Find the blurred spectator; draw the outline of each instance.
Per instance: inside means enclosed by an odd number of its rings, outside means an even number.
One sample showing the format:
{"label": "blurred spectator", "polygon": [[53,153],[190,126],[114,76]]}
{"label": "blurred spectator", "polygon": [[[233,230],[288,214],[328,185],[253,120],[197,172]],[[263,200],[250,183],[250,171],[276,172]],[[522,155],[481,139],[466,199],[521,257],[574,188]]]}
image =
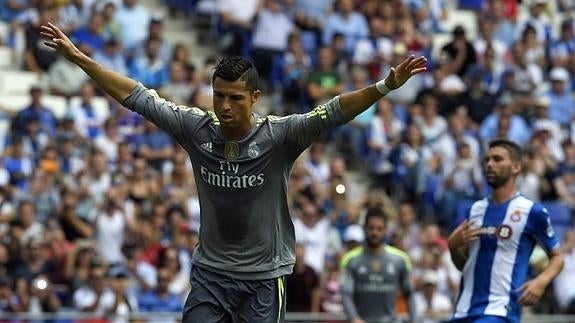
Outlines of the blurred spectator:
{"label": "blurred spectator", "polygon": [[573,96],[572,90],[570,87],[570,78],[569,73],[565,68],[557,67],[551,70],[549,74],[549,79],[551,83],[551,88],[546,95],[549,100],[549,119],[559,122],[562,127],[569,127],[575,118],[575,100]]}
{"label": "blurred spectator", "polygon": [[345,50],[347,54],[352,54],[359,39],[368,37],[369,33],[369,27],[366,18],[354,9],[354,4],[353,0],[338,0],[336,6],[337,10],[330,14],[327,18],[323,27],[323,34],[322,36],[323,44],[330,44],[333,38],[334,34],[338,32],[344,35],[345,41]]}
{"label": "blurred spectator", "polygon": [[[43,238],[44,229],[44,225],[36,219],[36,212],[35,205],[33,201],[24,199],[19,202],[16,212],[16,218],[20,221],[22,230],[23,230],[19,243],[24,244],[28,244],[32,240],[39,239]],[[32,250],[34,246],[30,246]],[[35,252],[38,249],[34,249]]]}
{"label": "blurred spectator", "polygon": [[305,247],[305,263],[315,270],[318,274],[322,272],[326,261],[335,256],[337,250],[341,249],[341,240],[338,233],[331,224],[330,218],[321,214],[315,205],[309,203],[302,206],[301,212],[293,219],[296,237],[296,241]]}
{"label": "blurred spectator", "polygon": [[334,67],[334,58],[332,53],[330,47],[323,47],[319,50],[318,57],[318,66],[310,73],[308,81],[307,90],[309,96],[313,102],[313,106],[323,103],[328,99],[343,92],[344,88],[343,76],[336,71]]}
{"label": "blurred spectator", "polygon": [[196,89],[193,83],[192,84],[188,78],[187,80],[188,71],[186,71],[186,67],[179,61],[172,61],[169,65],[169,81],[159,89],[159,95],[167,100],[171,101],[178,105],[183,105],[188,103]]}
{"label": "blurred spectator", "polygon": [[63,96],[68,98],[80,94],[82,84],[89,80],[88,75],[78,66],[72,63],[63,57],[61,55],[55,63],[51,65],[48,71],[48,80],[51,94]]}
{"label": "blurred spectator", "polygon": [[190,282],[189,284],[190,275],[190,271],[185,271],[180,260],[178,250],[173,247],[167,247],[160,252],[159,259],[159,270],[164,269],[168,271],[169,282],[168,287],[168,291],[172,294],[179,296],[181,300],[185,299],[190,288]]}
{"label": "blurred spectator", "polygon": [[169,78],[169,74],[167,62],[160,56],[161,40],[162,39],[150,37],[145,40],[145,50],[143,54],[134,57],[133,61],[129,66],[129,75],[149,88],[159,88],[167,83]]}
{"label": "blurred spectator", "polygon": [[137,148],[137,155],[145,160],[149,166],[160,172],[161,172],[173,154],[175,149],[175,145],[171,137],[163,130],[158,128],[157,126],[150,122],[145,122],[144,133],[139,136]]}
{"label": "blurred spectator", "polygon": [[129,191],[129,196],[135,205],[136,209],[136,214],[140,216],[151,211],[153,202],[157,199],[160,194],[160,190],[158,173],[152,169],[148,168],[146,160],[142,158],[136,158],[133,162],[133,171],[131,175],[128,179]]}
{"label": "blurred spectator", "polygon": [[72,241],[83,238],[92,238],[94,233],[94,229],[89,221],[79,215],[77,211],[78,205],[78,194],[76,191],[69,188],[63,188],[61,195],[61,204],[59,205],[59,209],[56,215],[56,218],[59,222],[63,230],[65,236],[67,240]]}
{"label": "blurred spectator", "polygon": [[302,243],[296,243],[296,263],[292,274],[287,276],[286,281],[286,289],[291,292],[286,295],[286,310],[296,312],[319,312],[320,308],[320,303],[321,293],[319,280],[319,276],[313,268],[306,264],[305,258],[306,248]]}
{"label": "blurred spectator", "polygon": [[288,47],[288,38],[290,34],[294,29],[293,21],[287,15],[284,10],[283,5],[279,0],[261,0],[265,5],[259,10],[253,32],[253,44],[252,57],[258,71],[264,80],[268,82],[270,86],[275,86],[279,79],[281,57]]}
{"label": "blurred spectator", "polygon": [[62,139],[58,146],[59,169],[64,178],[66,178],[66,175],[75,175],[79,173],[84,167],[84,161],[82,158],[80,150],[75,146],[76,142],[71,138]]}
{"label": "blurred spectator", "polygon": [[107,264],[116,265],[122,263],[123,257],[121,249],[130,223],[126,217],[121,205],[118,200],[117,196],[114,195],[114,191],[110,189],[107,191],[105,199],[102,202],[102,206],[94,210],[91,217],[95,228],[95,238],[103,259]]}
{"label": "blurred spectator", "polygon": [[453,307],[452,301],[445,295],[437,291],[437,284],[438,278],[435,272],[431,271],[426,271],[422,274],[421,283],[421,290],[415,293],[414,300],[417,316],[418,318],[423,318],[422,323],[436,323],[450,315]]}
{"label": "blurred spectator", "polygon": [[89,284],[92,267],[96,265],[100,262],[97,253],[91,240],[83,239],[77,239],[75,245],[75,249],[69,253],[63,270],[63,277],[70,289],[74,291],[83,286]]}
{"label": "blurred spectator", "polygon": [[217,10],[220,16],[220,21],[221,27],[224,33],[221,40],[220,47],[225,54],[230,55],[235,55],[248,56],[251,50],[252,34],[255,19],[260,5],[263,0],[216,0]]}
{"label": "blurred spectator", "polygon": [[175,43],[172,53],[171,62],[179,62],[182,66],[184,70],[184,79],[189,82],[192,87],[195,91],[197,84],[196,68],[190,60],[190,53],[188,48],[185,44],[181,43]]}
{"label": "blurred spectator", "polygon": [[475,50],[472,44],[467,38],[465,29],[460,24],[454,28],[452,33],[453,37],[449,43],[442,47],[442,55],[446,55],[446,61],[448,73],[452,73],[461,76],[465,75],[469,67],[477,61]]}
{"label": "blurred spectator", "polygon": [[122,138],[118,132],[118,125],[116,117],[110,117],[104,121],[103,126],[103,131],[102,135],[98,136],[94,139],[94,146],[104,153],[108,162],[111,163],[115,163],[118,158],[118,145],[122,142]]}
{"label": "blurred spectator", "polygon": [[388,63],[391,59],[394,45],[391,36],[391,31],[385,29],[386,24],[382,18],[375,16],[369,22],[369,33],[368,37],[358,39],[353,52],[353,63],[362,65],[367,67],[369,71],[370,79],[378,79],[381,74],[382,66],[382,61]]}
{"label": "blurred spectator", "polygon": [[27,131],[27,124],[32,120],[37,120],[40,124],[40,130],[51,136],[54,135],[56,127],[56,118],[50,109],[42,103],[42,95],[43,91],[40,87],[34,86],[29,90],[31,102],[28,106],[18,112],[12,121],[12,125],[11,127],[15,135],[24,135]]}
{"label": "blurred spectator", "polygon": [[73,297],[74,307],[78,310],[85,312],[93,313],[98,316],[102,316],[110,314],[115,307],[116,299],[114,291],[110,288],[108,280],[106,276],[106,268],[102,265],[92,265],[89,277],[89,283],[80,287],[74,291]]}
{"label": "blurred spectator", "polygon": [[[287,109],[287,112],[299,112],[303,107],[306,97],[306,83],[310,72],[312,68],[312,61],[310,55],[304,51],[301,41],[301,34],[298,32],[292,32],[288,37],[288,47],[286,51],[283,55],[282,62],[283,98],[284,104],[289,104],[297,106],[297,109]],[[283,114],[283,111],[274,111],[274,113],[279,113]]]}
{"label": "blurred spectator", "polygon": [[120,37],[125,50],[129,52],[135,48],[139,43],[145,40],[148,36],[149,29],[148,28],[151,18],[148,9],[139,3],[139,0],[123,0],[121,5],[118,8],[113,19],[118,22]]}
{"label": "blurred spectator", "polygon": [[422,241],[421,236],[421,228],[413,206],[410,202],[401,202],[398,207],[398,211],[396,224],[390,228],[390,237],[398,234],[397,237],[400,241],[400,245],[393,245],[411,255],[416,249],[420,247]]}
{"label": "blurred spectator", "polygon": [[[477,56],[477,61],[485,65],[489,55],[493,55],[492,63],[496,64],[493,69],[498,70],[502,70],[504,66],[510,62],[511,57],[507,45],[502,41],[496,38],[494,31],[495,26],[493,21],[488,18],[478,19],[478,28],[480,35],[472,42]],[[491,53],[487,51],[492,51]]]}
{"label": "blurred spectator", "polygon": [[21,302],[18,296],[13,292],[14,288],[12,279],[7,274],[2,274],[0,277],[0,313],[14,313],[21,312],[23,309]]}
{"label": "blurred spectator", "polygon": [[525,55],[526,48],[522,43],[518,42],[513,45],[512,53],[513,63],[511,68],[514,76],[514,80],[512,89],[515,93],[514,94],[524,97],[531,97],[540,90],[543,79],[543,72],[540,66],[534,63],[530,63]]}
{"label": "blurred spectator", "polygon": [[460,113],[465,113],[465,122],[470,129],[476,130],[483,121],[492,111],[495,104],[496,98],[494,94],[498,89],[497,79],[499,78],[498,72],[491,70],[492,66],[490,62],[494,60],[493,56],[495,55],[492,49],[489,46],[485,54],[485,61],[486,65],[479,67],[468,76],[468,87],[459,97],[459,101],[464,107]]}
{"label": "blurred spectator", "polygon": [[563,313],[574,315],[575,313],[575,289],[571,287],[572,282],[575,281],[575,230],[572,229],[565,233],[562,247],[563,255],[565,261],[563,270],[560,273],[554,280],[553,285],[555,294],[559,307]]}
{"label": "blurred spectator", "polygon": [[575,55],[575,45],[574,22],[572,19],[566,19],[561,22],[560,28],[559,35],[558,39],[555,39],[553,43],[550,47],[550,59],[551,67],[566,67],[569,63],[569,57]]}
{"label": "blurred spectator", "polygon": [[543,192],[549,192],[551,188],[550,182],[545,177],[545,171],[544,164],[539,160],[532,150],[525,150],[523,156],[523,167],[521,172],[516,179],[516,187],[518,191],[521,191],[521,194],[530,199],[536,201],[542,201]]}
{"label": "blurred spectator", "polygon": [[305,35],[306,39],[309,38],[310,43],[308,47],[304,46],[305,48],[314,49],[322,42],[322,31],[324,27],[326,17],[329,17],[333,9],[334,0],[318,0],[314,1],[300,0],[296,0],[295,9],[295,18],[294,18],[296,25]]}
{"label": "blurred spectator", "polygon": [[565,156],[565,160],[559,165],[556,176],[553,180],[553,186],[560,200],[572,207],[575,206],[575,146],[572,142],[567,141],[563,145]]}
{"label": "blurred spectator", "polygon": [[15,138],[9,150],[5,154],[2,160],[3,166],[8,173],[10,178],[9,180],[9,184],[20,190],[26,189],[28,184],[28,180],[32,173],[35,165],[33,161],[29,155],[25,153],[24,146],[24,140],[21,138]]}
{"label": "blurred spectator", "polygon": [[142,260],[142,256],[143,248],[134,240],[131,239],[126,241],[122,247],[122,252],[125,258],[125,266],[128,273],[128,289],[132,292],[138,294],[156,287],[157,285],[157,272],[156,267],[147,262]]}
{"label": "blurred spectator", "polygon": [[180,312],[183,307],[183,303],[181,297],[169,291],[169,284],[171,280],[170,271],[166,268],[160,268],[157,272],[157,287],[152,290],[140,293],[138,297],[138,302],[140,310],[144,312]]}
{"label": "blurred spectator", "polygon": [[16,198],[25,201],[30,201],[33,205],[33,209],[36,220],[43,224],[46,224],[48,220],[54,216],[57,208],[60,203],[60,196],[54,184],[53,177],[41,169],[36,169],[30,179],[30,183],[27,190],[16,195]]}
{"label": "blurred spectator", "polygon": [[[167,40],[164,34],[164,24],[163,17],[159,15],[152,15],[151,19],[149,23],[148,28],[147,39],[152,39],[150,38],[158,39],[158,56],[161,61],[165,62],[169,62],[171,58],[173,53],[172,51],[173,47],[170,41]],[[147,41],[143,40],[135,49],[133,56],[136,57],[141,57],[146,56],[147,51]]]}
{"label": "blurred spectator", "polygon": [[383,97],[377,104],[375,116],[371,120],[368,136],[369,162],[370,170],[373,176],[373,185],[384,188],[389,192],[391,178],[389,177],[392,173],[394,165],[390,159],[390,154],[399,144],[401,139],[401,135],[406,125],[395,116],[391,102]]}
{"label": "blurred spectator", "polygon": [[100,136],[103,132],[102,127],[105,121],[104,111],[99,110],[94,106],[95,88],[91,82],[84,82],[79,85],[79,94],[81,99],[78,105],[70,105],[70,111],[71,117],[74,121],[77,132],[86,138],[92,139],[93,140]]}
{"label": "blurred spectator", "polygon": [[18,15],[22,13],[32,4],[32,0],[8,0],[0,2],[0,20],[7,22],[13,21]]}
{"label": "blurred spectator", "polygon": [[546,6],[548,5],[548,1],[544,0],[534,0],[527,3],[529,15],[517,24],[515,34],[515,39],[520,39],[523,32],[527,26],[531,26],[536,33],[536,37],[538,42],[546,45],[551,38],[552,34],[552,28],[549,22],[549,18],[546,12]]}
{"label": "blurred spectator", "polygon": [[105,67],[109,68],[121,74],[127,74],[128,69],[125,60],[122,50],[121,45],[116,39],[112,37],[106,40],[103,44],[103,49],[100,51],[96,51],[93,57],[95,61],[101,64]]}
{"label": "blurred spectator", "polygon": [[58,16],[58,13],[55,6],[48,6],[38,8],[39,19],[38,21],[27,25],[25,29],[26,45],[24,61],[25,69],[31,71],[39,73],[48,71],[50,67],[58,59],[58,53],[46,45],[41,38],[40,31],[40,25],[46,25],[50,22],[54,22]]}
{"label": "blurred spectator", "polygon": [[[116,39],[121,39],[121,27],[116,17],[116,13],[118,9],[118,5],[119,1],[105,1],[103,7],[99,10],[102,15],[103,19],[103,25],[101,31],[100,31],[102,36],[105,40]],[[96,1],[96,7],[100,4]]]}
{"label": "blurred spectator", "polygon": [[523,46],[524,50],[523,55],[526,59],[529,64],[537,64],[542,70],[546,70],[546,49],[543,44],[543,43],[538,40],[535,28],[530,25],[526,25],[525,29],[522,32],[519,41]]}
{"label": "blurred spectator", "polygon": [[137,312],[139,308],[137,298],[128,288],[128,273],[121,268],[113,268],[108,272],[110,286],[115,295],[115,301],[114,306],[111,310],[111,314],[117,315],[114,323],[125,322],[129,322],[129,315],[132,313]]}
{"label": "blurred spectator", "polygon": [[87,24],[81,24],[79,28],[70,34],[70,38],[77,44],[82,48],[86,50],[86,52],[89,56],[93,56],[97,52],[104,50],[104,42],[105,40],[102,35],[102,30],[104,22],[104,19],[102,14],[98,12],[94,12],[89,18]]}
{"label": "blurred spectator", "polygon": [[[99,207],[105,200],[105,196],[111,185],[111,176],[107,169],[107,162],[106,157],[102,152],[95,150],[88,157],[86,166],[83,171],[78,177],[78,183],[82,189],[86,189],[89,196],[94,202]],[[94,213],[90,218],[94,219]],[[92,210],[91,212],[96,212],[96,210]]]}
{"label": "blurred spectator", "polygon": [[312,144],[309,150],[309,156],[304,163],[307,170],[309,174],[313,179],[316,183],[320,184],[323,188],[327,189],[330,173],[329,159],[327,155],[325,142],[318,141]]}
{"label": "blurred spectator", "polygon": [[396,33],[394,39],[397,44],[401,44],[405,45],[409,53],[415,55],[425,55],[431,44],[431,39],[427,36],[423,34],[416,28],[414,21],[409,14],[403,18],[396,21]]}
{"label": "blurred spectator", "polygon": [[515,141],[522,145],[527,143],[530,137],[531,130],[523,118],[513,113],[515,103],[511,97],[507,95],[503,95],[497,100],[495,110],[486,117],[480,126],[479,133],[480,137],[483,142],[486,142],[499,136]]}
{"label": "blurred spectator", "polygon": [[92,8],[91,4],[95,1],[81,0],[71,0],[59,8],[59,24],[65,32],[72,32],[88,24],[92,13]]}
{"label": "blurred spectator", "polygon": [[192,105],[200,108],[204,110],[213,110],[213,100],[212,102],[213,94],[212,87],[211,83],[215,65],[216,61],[215,57],[209,57],[205,58],[204,64],[199,72],[199,80],[198,84],[197,89],[194,94],[192,100]]}
{"label": "blurred spectator", "polygon": [[413,120],[417,125],[421,131],[425,144],[433,145],[441,136],[447,132],[447,123],[444,117],[438,115],[439,110],[438,99],[430,94],[428,95],[424,95],[421,99],[422,111],[422,115],[417,117]]}

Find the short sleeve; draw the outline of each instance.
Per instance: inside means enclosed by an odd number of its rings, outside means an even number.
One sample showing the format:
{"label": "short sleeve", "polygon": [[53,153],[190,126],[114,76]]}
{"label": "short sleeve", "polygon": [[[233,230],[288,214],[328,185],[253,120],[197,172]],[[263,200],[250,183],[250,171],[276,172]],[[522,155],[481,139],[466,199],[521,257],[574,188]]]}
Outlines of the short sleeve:
{"label": "short sleeve", "polygon": [[529,223],[528,225],[531,232],[535,238],[547,252],[555,250],[559,247],[559,242],[552,225],[550,216],[546,208],[539,204],[535,204],[533,207],[529,216]]}

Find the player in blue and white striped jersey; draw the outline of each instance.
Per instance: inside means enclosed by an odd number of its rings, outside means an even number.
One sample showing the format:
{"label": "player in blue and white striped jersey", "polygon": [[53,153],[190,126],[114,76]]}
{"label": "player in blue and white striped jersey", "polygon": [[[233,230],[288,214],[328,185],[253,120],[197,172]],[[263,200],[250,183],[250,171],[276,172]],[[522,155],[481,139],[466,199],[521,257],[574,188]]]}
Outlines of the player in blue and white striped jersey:
{"label": "player in blue and white striped jersey", "polygon": [[[473,322],[488,323],[520,322],[522,306],[532,305],[538,301],[549,283],[558,275],[563,265],[563,259],[558,250],[559,243],[552,227],[549,215],[543,206],[526,198],[516,190],[515,179],[521,170],[522,150],[516,143],[503,139],[491,141],[485,159],[485,170],[487,182],[492,189],[490,197],[475,202],[471,207],[466,220],[455,229],[449,238],[449,247],[452,259],[457,268],[462,270],[461,288],[452,322],[463,323]],[[549,256],[549,264],[539,275],[531,279],[528,276],[529,258],[537,242],[541,244]]]}

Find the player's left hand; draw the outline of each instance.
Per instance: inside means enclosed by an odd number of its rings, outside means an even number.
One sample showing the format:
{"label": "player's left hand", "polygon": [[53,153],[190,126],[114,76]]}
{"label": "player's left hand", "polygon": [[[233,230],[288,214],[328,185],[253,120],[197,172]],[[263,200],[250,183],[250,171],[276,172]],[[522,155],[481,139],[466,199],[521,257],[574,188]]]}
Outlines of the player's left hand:
{"label": "player's left hand", "polygon": [[519,303],[523,306],[528,306],[533,305],[539,301],[545,290],[546,284],[536,278],[528,281],[522,285],[519,289],[521,295],[519,299]]}
{"label": "player's left hand", "polygon": [[426,67],[427,61],[426,57],[422,56],[416,58],[413,54],[396,66],[391,68],[389,75],[385,78],[385,84],[390,90],[396,89],[403,85],[410,78],[415,75],[426,71]]}

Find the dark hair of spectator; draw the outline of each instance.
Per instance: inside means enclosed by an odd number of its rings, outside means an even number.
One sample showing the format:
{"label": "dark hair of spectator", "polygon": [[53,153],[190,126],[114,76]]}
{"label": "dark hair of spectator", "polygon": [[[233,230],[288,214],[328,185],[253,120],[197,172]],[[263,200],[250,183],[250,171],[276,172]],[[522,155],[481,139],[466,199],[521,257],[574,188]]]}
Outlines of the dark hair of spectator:
{"label": "dark hair of spectator", "polygon": [[492,141],[488,144],[489,149],[496,147],[500,147],[505,149],[508,151],[512,161],[519,162],[521,162],[523,153],[522,148],[516,143],[512,141],[505,139],[496,139]]}
{"label": "dark hair of spectator", "polygon": [[371,218],[377,218],[382,220],[386,225],[387,223],[387,218],[384,212],[381,208],[372,208],[368,210],[365,217],[365,224],[366,226],[369,222]]}
{"label": "dark hair of spectator", "polygon": [[230,82],[241,81],[245,81],[245,85],[247,89],[254,91],[258,89],[258,82],[259,76],[256,68],[250,60],[237,56],[232,56],[230,57],[224,57],[220,59],[215,68],[212,80],[212,84],[217,77]]}

